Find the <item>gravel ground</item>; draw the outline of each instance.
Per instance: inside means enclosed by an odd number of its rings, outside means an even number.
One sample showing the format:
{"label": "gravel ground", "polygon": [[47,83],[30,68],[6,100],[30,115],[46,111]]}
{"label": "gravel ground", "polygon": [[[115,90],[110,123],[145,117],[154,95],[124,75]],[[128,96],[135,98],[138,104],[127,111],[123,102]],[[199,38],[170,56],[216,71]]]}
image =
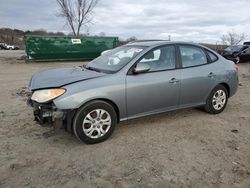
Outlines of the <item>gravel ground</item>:
{"label": "gravel ground", "polygon": [[103,143],[92,145],[87,145],[80,142],[71,134],[64,132],[48,138],[43,138],[43,133],[50,129],[38,126],[33,120],[32,109],[25,104],[25,89],[33,73],[45,68],[81,65],[81,62],[26,63],[15,59],[25,53],[22,51],[0,51],[0,149],[0,187],[122,187],[226,187],[250,187],[250,63],[240,64],[240,85],[237,94],[230,99],[227,107],[223,113],[216,115],[211,115],[197,109],[187,109],[148,117],[121,123],[117,126],[112,137]]}

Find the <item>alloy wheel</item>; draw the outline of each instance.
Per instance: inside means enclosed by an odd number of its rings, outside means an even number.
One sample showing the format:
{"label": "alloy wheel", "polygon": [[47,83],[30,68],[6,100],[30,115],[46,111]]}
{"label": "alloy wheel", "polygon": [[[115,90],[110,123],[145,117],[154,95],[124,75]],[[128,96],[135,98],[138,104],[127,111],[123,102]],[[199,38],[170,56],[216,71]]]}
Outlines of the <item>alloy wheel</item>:
{"label": "alloy wheel", "polygon": [[87,114],[84,119],[83,122],[82,127],[85,134],[89,137],[94,139],[99,138],[105,135],[109,130],[111,126],[111,116],[106,110],[102,109],[95,109]]}
{"label": "alloy wheel", "polygon": [[224,106],[226,102],[226,95],[225,91],[221,90],[217,90],[214,94],[213,96],[212,103],[213,106],[215,110],[221,110]]}

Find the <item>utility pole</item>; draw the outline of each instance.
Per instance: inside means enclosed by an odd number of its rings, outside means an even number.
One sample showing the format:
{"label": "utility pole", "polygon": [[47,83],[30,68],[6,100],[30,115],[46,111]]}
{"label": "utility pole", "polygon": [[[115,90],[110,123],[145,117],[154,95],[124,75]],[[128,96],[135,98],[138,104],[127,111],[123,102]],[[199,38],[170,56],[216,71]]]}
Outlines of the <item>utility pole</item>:
{"label": "utility pole", "polygon": [[171,41],[171,35],[168,35],[168,41]]}

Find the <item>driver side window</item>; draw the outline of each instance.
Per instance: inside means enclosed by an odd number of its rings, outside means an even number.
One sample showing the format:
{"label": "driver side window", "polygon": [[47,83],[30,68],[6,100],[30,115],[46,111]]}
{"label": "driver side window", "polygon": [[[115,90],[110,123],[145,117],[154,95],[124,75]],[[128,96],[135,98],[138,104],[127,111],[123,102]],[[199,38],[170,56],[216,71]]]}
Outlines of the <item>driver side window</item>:
{"label": "driver side window", "polygon": [[148,52],[144,56],[139,62],[138,64],[142,63],[145,64],[149,65],[150,69],[149,72],[160,71],[166,70],[175,69],[176,62],[175,53],[175,47],[173,46],[163,46],[165,47],[161,47]]}

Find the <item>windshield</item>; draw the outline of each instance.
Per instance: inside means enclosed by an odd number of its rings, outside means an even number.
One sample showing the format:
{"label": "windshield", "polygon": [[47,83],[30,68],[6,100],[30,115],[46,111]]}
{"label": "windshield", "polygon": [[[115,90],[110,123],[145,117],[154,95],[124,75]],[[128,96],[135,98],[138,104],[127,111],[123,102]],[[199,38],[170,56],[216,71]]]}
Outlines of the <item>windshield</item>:
{"label": "windshield", "polygon": [[87,64],[86,68],[92,70],[98,71],[100,72],[111,73],[119,71],[122,68],[128,63],[136,56],[140,53],[142,52],[145,47],[131,46],[122,46],[109,51],[95,59]]}
{"label": "windshield", "polygon": [[243,46],[242,45],[239,45],[235,46],[230,46],[225,49],[225,51],[240,51],[241,50]]}

